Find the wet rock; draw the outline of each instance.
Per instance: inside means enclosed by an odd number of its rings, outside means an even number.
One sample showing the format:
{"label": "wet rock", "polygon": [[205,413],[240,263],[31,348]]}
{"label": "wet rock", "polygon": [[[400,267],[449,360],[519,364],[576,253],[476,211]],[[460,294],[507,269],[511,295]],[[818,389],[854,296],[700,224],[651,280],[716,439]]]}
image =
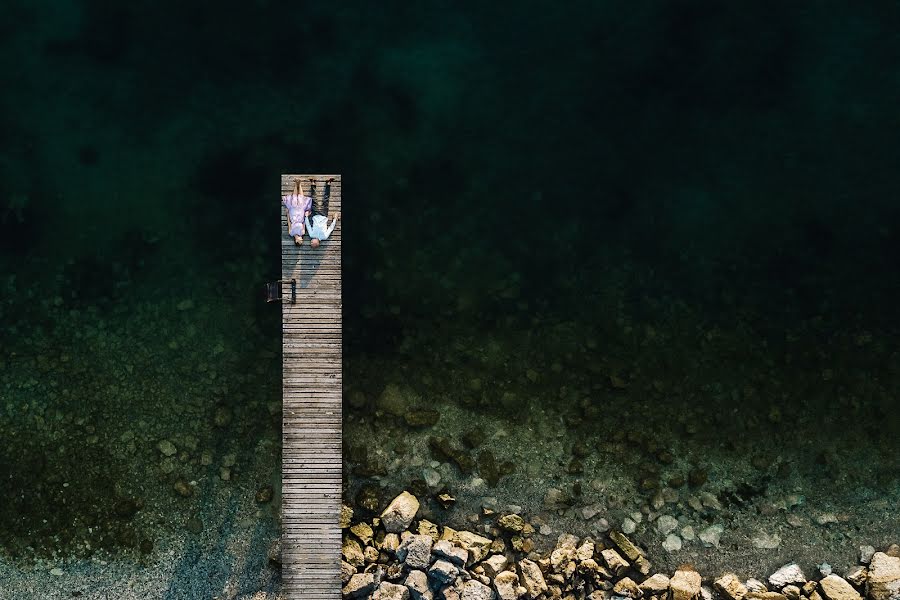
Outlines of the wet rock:
{"label": "wet rock", "polygon": [[691,469],[688,475],[688,482],[691,487],[699,487],[706,483],[708,479],[708,475],[706,470],[700,467],[696,467]]}
{"label": "wet rock", "polygon": [[404,414],[404,419],[407,425],[411,427],[418,428],[432,427],[439,421],[440,415],[439,411],[428,409],[420,409],[416,410],[412,410]]}
{"label": "wet rock", "polygon": [[520,516],[516,514],[508,514],[499,518],[497,522],[498,527],[503,530],[516,533],[522,532],[525,525],[524,519]]}
{"label": "wet rock", "polygon": [[864,565],[868,565],[871,561],[875,553],[875,548],[869,545],[864,545],[859,547],[858,559],[860,564]]}
{"label": "wet rock", "polygon": [[192,496],[194,492],[193,488],[186,480],[179,478],[173,485],[174,490],[182,497],[188,497]]}
{"label": "wet rock", "polygon": [[657,595],[662,594],[668,591],[670,583],[669,577],[664,574],[657,573],[647,579],[639,585],[640,590],[648,595]]}
{"label": "wet rock", "polygon": [[701,575],[694,570],[678,569],[670,580],[671,600],[692,600],[696,599],[700,596],[701,586]]}
{"label": "wet rock", "polygon": [[465,445],[470,448],[476,448],[483,444],[486,438],[486,434],[483,428],[479,427],[476,427],[463,435],[462,440]]}
{"label": "wet rock", "polygon": [[349,506],[345,504],[342,504],[340,516],[339,521],[339,525],[341,529],[345,529],[349,528],[352,520],[353,514],[353,509]]}
{"label": "wet rock", "polygon": [[426,573],[421,570],[411,570],[404,581],[404,585],[409,589],[412,600],[432,600],[434,595],[428,584],[428,578]]}
{"label": "wet rock", "polygon": [[489,450],[482,450],[478,456],[478,470],[481,477],[487,482],[490,487],[495,487],[499,481],[500,477],[499,469],[493,453]]}
{"label": "wet rock", "polygon": [[342,585],[346,586],[349,582],[353,575],[356,574],[356,570],[354,566],[342,560],[341,563],[341,573]]}
{"label": "wet rock", "polygon": [[828,600],[861,600],[861,596],[846,580],[839,576],[831,574],[819,581],[820,589],[824,597]]}
{"label": "wet rock", "polygon": [[394,499],[380,515],[384,527],[387,532],[399,533],[409,527],[418,511],[420,505],[418,499],[408,492],[404,491]]}
{"label": "wet rock", "polygon": [[481,565],[485,573],[488,577],[495,578],[501,573],[505,571],[509,563],[508,559],[502,554],[495,554],[484,560]]}
{"label": "wet rock", "polygon": [[557,510],[566,508],[572,504],[572,499],[570,495],[558,488],[549,488],[546,492],[543,501],[544,507],[549,510]]}
{"label": "wet rock", "polygon": [[700,532],[698,536],[702,543],[707,547],[719,547],[721,537],[724,531],[724,527],[719,524],[715,524],[708,527]]}
{"label": "wet rock", "polygon": [[849,571],[844,577],[853,585],[861,589],[865,586],[868,576],[868,570],[862,566],[857,566]]}
{"label": "wet rock", "polygon": [[451,462],[455,464],[463,474],[471,474],[474,468],[474,461],[465,450],[457,448],[445,437],[429,437],[429,447],[434,457],[438,460]]}
{"label": "wet rock", "polygon": [[392,583],[386,581],[382,581],[372,596],[372,600],[409,600],[410,596],[410,592],[406,586]]}
{"label": "wet rock", "polygon": [[681,538],[677,535],[673,534],[669,534],[665,539],[662,544],[663,548],[668,552],[673,552],[681,550],[682,546],[682,542]]}
{"label": "wet rock", "polygon": [[[762,592],[754,592],[750,591],[745,595],[745,600],[787,600],[786,596],[781,593],[772,591]],[[814,600],[812,597],[810,600]]]}
{"label": "wet rock", "polygon": [[408,568],[413,569],[427,569],[429,565],[433,541],[432,536],[414,534],[405,538],[401,543],[397,553],[399,559],[403,561]]}
{"label": "wet rock", "polygon": [[802,586],[807,580],[799,566],[795,563],[789,563],[780,568],[768,578],[769,584],[775,589],[780,589],[789,584],[794,584]]}
{"label": "wet rock", "polygon": [[376,407],[381,410],[397,417],[401,417],[413,408],[417,404],[418,398],[415,392],[410,388],[406,386],[402,387],[395,384],[388,384],[376,401]]}
{"label": "wet rock", "polygon": [[[267,558],[270,565],[276,568],[281,568],[282,560],[281,562],[282,548],[282,538],[278,536],[270,545],[267,551]],[[348,579],[349,581],[349,574]]]}
{"label": "wet rock", "polygon": [[522,583],[526,590],[526,594],[529,599],[537,598],[539,595],[548,591],[548,586],[538,565],[534,562],[528,559],[522,559],[518,564],[521,573]]}
{"label": "wet rock", "polygon": [[790,584],[781,589],[781,593],[789,600],[799,600],[802,594],[801,588],[794,584]]}
{"label": "wet rock", "polygon": [[168,457],[177,454],[177,448],[172,442],[167,439],[163,439],[158,443],[157,447],[163,455]]}
{"label": "wet rock", "polygon": [[482,582],[474,579],[471,579],[463,584],[461,600],[493,600],[493,593],[490,587]]}
{"label": "wet rock", "polygon": [[727,573],[714,582],[714,587],[718,592],[729,600],[743,600],[748,591],[746,587],[733,573]]}
{"label": "wet rock", "polygon": [[761,532],[753,537],[751,541],[754,547],[761,549],[774,549],[780,546],[781,540],[780,536],[776,533],[770,534],[766,532]]}
{"label": "wet rock", "polygon": [[438,559],[431,566],[428,570],[428,576],[441,584],[451,583],[459,573],[459,569],[449,561]]}
{"label": "wet rock", "polygon": [[627,598],[635,599],[642,597],[642,592],[636,583],[630,577],[625,577],[616,582],[613,588],[613,592],[619,596]]}
{"label": "wet rock", "polygon": [[525,593],[525,588],[519,585],[519,579],[517,574],[511,571],[504,571],[494,575],[493,585],[499,600],[517,600],[519,596]]}
{"label": "wet rock", "polygon": [[347,537],[342,545],[342,556],[345,561],[357,568],[361,567],[365,565],[365,559],[362,548],[356,540]]}
{"label": "wet rock", "polygon": [[671,516],[667,515],[661,515],[656,522],[656,527],[658,532],[663,535],[667,535],[674,531],[678,526],[678,520]]}
{"label": "wet rock", "polygon": [[371,544],[373,540],[373,530],[371,526],[363,521],[349,528],[352,533],[364,544]]}
{"label": "wet rock", "polygon": [[615,549],[609,548],[601,550],[601,555],[611,572],[617,576],[621,575],[629,569],[630,565]]}
{"label": "wet rock", "polygon": [[468,564],[476,563],[485,558],[490,550],[492,542],[490,539],[468,531],[457,531],[455,537],[457,543],[469,553],[469,559]]}
{"label": "wet rock", "polygon": [[273,490],[272,486],[268,485],[261,488],[256,492],[255,499],[257,503],[264,504],[271,502],[273,495]]}
{"label": "wet rock", "polygon": [[767,592],[768,589],[764,583],[754,578],[749,578],[746,583],[746,586],[748,593],[758,593]]}
{"label": "wet rock", "polygon": [[203,524],[201,520],[197,517],[193,517],[187,520],[186,527],[187,530],[194,534],[198,534],[202,532],[203,528]]}
{"label": "wet rock", "polygon": [[468,550],[455,546],[448,540],[439,540],[434,543],[432,550],[432,554],[447,560],[460,567],[464,566],[468,559]]}
{"label": "wet rock", "polygon": [[869,566],[866,590],[866,595],[869,600],[900,600],[900,558],[890,556],[886,553],[877,552],[874,553]]}

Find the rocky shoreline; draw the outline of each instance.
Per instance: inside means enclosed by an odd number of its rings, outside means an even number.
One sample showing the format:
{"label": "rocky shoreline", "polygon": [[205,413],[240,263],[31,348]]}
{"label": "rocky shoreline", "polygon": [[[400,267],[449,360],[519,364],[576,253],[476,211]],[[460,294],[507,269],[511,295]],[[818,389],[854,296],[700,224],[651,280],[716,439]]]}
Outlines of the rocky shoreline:
{"label": "rocky shoreline", "polygon": [[595,539],[561,534],[553,551],[543,554],[537,551],[531,538],[536,528],[518,513],[484,513],[491,521],[480,524],[481,533],[458,530],[416,518],[421,503],[414,495],[404,490],[378,516],[368,520],[354,520],[352,507],[343,505],[340,525],[343,532],[342,561],[342,594],[344,598],[383,600],[641,600],[846,600],[900,600],[900,547],[895,543],[881,552],[870,546],[859,547],[859,565],[840,576],[825,563],[819,565],[816,577],[807,577],[796,563],[788,563],[763,580],[751,578],[743,581],[731,572],[712,578],[700,574],[690,565],[682,565],[671,575],[654,571],[646,552],[620,531],[612,530]]}

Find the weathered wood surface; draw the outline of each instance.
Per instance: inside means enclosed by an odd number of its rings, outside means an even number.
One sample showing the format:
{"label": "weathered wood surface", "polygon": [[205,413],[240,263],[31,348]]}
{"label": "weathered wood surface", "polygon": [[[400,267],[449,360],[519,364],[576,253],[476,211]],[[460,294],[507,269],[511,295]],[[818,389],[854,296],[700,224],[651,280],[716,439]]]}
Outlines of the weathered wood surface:
{"label": "weathered wood surface", "polygon": [[[318,249],[312,249],[307,235],[299,248],[288,234],[286,213],[281,207],[281,228],[282,280],[297,279],[297,304],[282,304],[283,344],[283,443],[282,474],[283,530],[282,575],[286,599],[337,600],[341,598],[340,562],[341,534],[339,527],[342,469],[342,382],[341,221]],[[281,194],[293,192],[294,180],[300,178],[305,195],[310,195],[309,179],[317,181],[317,195],[323,197],[326,179],[333,177],[329,213],[341,211],[341,178],[336,175],[281,175]],[[290,286],[283,283],[283,297],[290,299]]]}

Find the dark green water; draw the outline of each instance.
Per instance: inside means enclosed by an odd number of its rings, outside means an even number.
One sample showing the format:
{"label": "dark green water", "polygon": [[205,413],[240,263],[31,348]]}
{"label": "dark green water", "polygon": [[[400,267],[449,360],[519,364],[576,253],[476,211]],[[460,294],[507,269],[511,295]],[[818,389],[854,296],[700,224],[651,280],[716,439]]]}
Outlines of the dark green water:
{"label": "dark green water", "polygon": [[[257,442],[279,438],[279,315],[261,302],[260,284],[278,273],[277,189],[280,172],[343,173],[345,371],[349,497],[380,475],[382,503],[422,474],[386,466],[442,434],[460,447],[465,422],[507,423],[511,440],[520,426],[551,433],[563,452],[539,463],[541,485],[527,467],[527,449],[495,441],[496,463],[517,462],[501,476],[474,450],[475,472],[498,482],[489,493],[539,512],[545,486],[565,489],[608,477],[603,465],[621,465],[598,501],[614,525],[676,477],[699,469],[727,515],[692,515],[706,523],[749,523],[792,489],[810,503],[809,528],[781,529],[781,555],[743,554],[746,538],[728,540],[733,557],[762,564],[799,554],[806,534],[844,558],[859,544],[896,541],[900,523],[881,513],[900,495],[900,355],[897,348],[900,242],[897,5],[845,3],[809,8],[773,2],[696,2],[521,4],[514,10],[472,2],[333,8],[327,2],[218,5],[215,11],[179,3],[8,2],[0,32],[0,250],[0,445],[0,473],[17,500],[0,507],[0,544],[12,557],[86,552],[81,542],[136,556],[158,527],[178,528],[203,505],[200,495],[175,507],[164,524],[140,515],[170,510],[172,481],[210,473],[214,495],[220,455],[230,451],[256,465],[234,484],[250,496],[280,466],[277,446],[258,454]],[[415,433],[377,401],[389,383],[408,385],[419,398],[463,411]],[[457,466],[449,467],[461,506],[443,518],[461,520],[487,492],[467,494]],[[176,435],[188,454],[164,473],[156,443]],[[850,515],[846,525],[817,530],[814,518],[824,512]],[[213,465],[201,464],[203,448],[217,452]],[[220,409],[233,417],[224,428],[214,422]],[[720,564],[698,548],[697,564]],[[134,431],[138,443],[129,451],[124,431]],[[125,510],[138,498],[148,509]]]}

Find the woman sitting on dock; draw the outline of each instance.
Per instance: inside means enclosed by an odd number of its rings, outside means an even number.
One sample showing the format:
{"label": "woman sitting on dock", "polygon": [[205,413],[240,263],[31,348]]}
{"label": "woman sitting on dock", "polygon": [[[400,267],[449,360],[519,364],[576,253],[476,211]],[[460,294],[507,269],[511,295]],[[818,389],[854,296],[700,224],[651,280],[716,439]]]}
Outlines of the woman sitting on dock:
{"label": "woman sitting on dock", "polygon": [[313,198],[303,195],[302,186],[298,178],[294,183],[294,192],[282,197],[282,203],[285,207],[287,211],[288,227],[289,233],[293,238],[296,245],[302,245],[302,237],[305,232],[305,220],[311,213]]}

